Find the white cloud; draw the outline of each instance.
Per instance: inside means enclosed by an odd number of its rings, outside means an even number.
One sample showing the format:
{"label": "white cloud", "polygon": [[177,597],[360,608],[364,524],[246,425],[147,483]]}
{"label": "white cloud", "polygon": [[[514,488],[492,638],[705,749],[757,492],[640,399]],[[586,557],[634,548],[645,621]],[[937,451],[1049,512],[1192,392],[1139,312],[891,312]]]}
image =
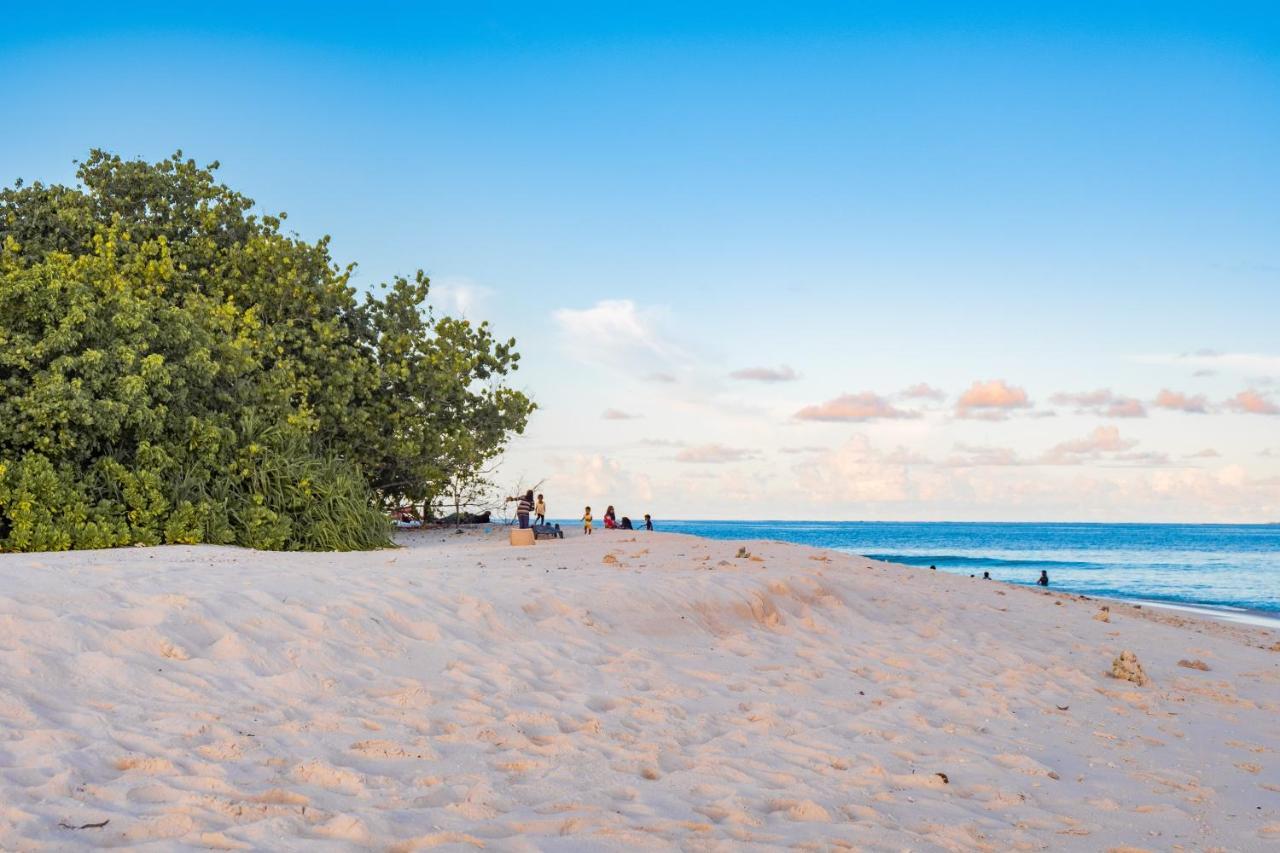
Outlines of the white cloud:
{"label": "white cloud", "polygon": [[899,396],[910,399],[926,399],[938,401],[945,399],[946,393],[926,383],[921,382],[911,386],[899,392]]}
{"label": "white cloud", "polygon": [[676,440],[656,438],[646,438],[640,440],[639,444],[643,446],[656,447],[683,447],[687,446],[687,442]]}
{"label": "white cloud", "polygon": [[[663,310],[656,308],[640,309],[629,299],[599,301],[588,309],[557,309],[552,315],[565,345],[574,356],[583,361],[631,370],[647,365],[675,363],[683,358],[682,349],[666,336],[661,329]],[[650,378],[673,379],[669,373],[659,371],[650,374]]]}
{"label": "white cloud", "polygon": [[763,367],[753,367],[736,370],[729,374],[731,378],[739,380],[773,383],[796,381],[800,375],[792,368],[785,364],[777,368]]}
{"label": "white cloud", "polygon": [[681,451],[674,457],[676,461],[684,463],[719,464],[741,461],[754,457],[753,452],[745,449],[729,447],[719,444],[706,444],[685,449]]}
{"label": "white cloud", "polygon": [[430,288],[430,302],[444,314],[461,317],[471,320],[479,319],[493,291],[466,279],[445,278],[438,282],[432,281]]}
{"label": "white cloud", "polygon": [[1248,375],[1267,376],[1280,376],[1280,355],[1257,353],[1243,353],[1219,352],[1211,350],[1200,350],[1195,352],[1180,354],[1154,354],[1138,356],[1136,360],[1142,363],[1197,368],[1201,371],[1222,371]]}
{"label": "white cloud", "polygon": [[606,420],[627,420],[638,419],[642,417],[641,415],[628,412],[613,408],[609,408],[604,411],[601,417]]}
{"label": "white cloud", "polygon": [[1012,466],[1024,464],[1014,449],[1006,447],[979,445],[974,445],[959,443],[954,446],[955,453],[944,463],[949,467],[973,467]]}

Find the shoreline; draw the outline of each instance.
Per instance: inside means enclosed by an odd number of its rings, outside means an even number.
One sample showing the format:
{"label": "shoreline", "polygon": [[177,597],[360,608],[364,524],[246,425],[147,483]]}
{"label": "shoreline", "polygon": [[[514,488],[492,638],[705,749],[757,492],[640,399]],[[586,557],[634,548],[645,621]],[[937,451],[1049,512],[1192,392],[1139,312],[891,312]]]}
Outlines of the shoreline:
{"label": "shoreline", "polygon": [[[1068,571],[1085,567],[1115,579],[1114,585],[1127,585],[1126,571],[1166,567],[1162,564],[1144,565],[1121,562],[1096,562],[1084,556],[1052,559],[1053,551],[1078,551],[1075,547],[1061,543],[1049,543],[1022,552],[1011,546],[1010,553],[997,557],[980,544],[961,541],[931,545],[938,552],[895,554],[894,536],[887,536],[884,543],[855,540],[847,544],[826,535],[827,529],[891,527],[927,529],[931,527],[962,527],[989,528],[997,538],[1001,528],[1022,529],[1041,527],[1144,528],[1155,527],[1207,529],[1258,528],[1272,529],[1276,525],[1208,523],[1204,524],[1079,522],[951,522],[781,521],[737,519],[733,520],[668,520],[667,532],[686,533],[720,541],[742,538],[755,538],[814,547],[827,547],[857,556],[888,561],[923,569],[936,562],[939,570],[963,577],[971,573],[980,578],[983,569],[999,574],[994,579],[1017,586],[1033,586],[1030,580],[1010,580],[1008,572],[1027,574],[1030,579],[1040,568],[1047,568],[1056,590],[1124,602],[1190,609],[1210,617],[1231,621],[1249,621],[1257,624],[1280,625],[1280,599],[1275,607],[1205,600],[1188,597],[1153,597],[1138,585],[1131,592],[1118,589],[1096,590],[1072,584]],[[1258,583],[1270,582],[1271,576],[1247,562],[1252,553],[1245,550],[1239,570]],[[796,535],[780,539],[774,525],[789,525]],[[1117,544],[1112,551],[1131,551],[1135,546]],[[1162,555],[1161,549],[1144,549],[1156,560]],[[1065,578],[1057,572],[1065,566],[1069,575]],[[1176,561],[1167,568],[1184,570]],[[947,553],[947,548],[958,548],[962,553]],[[1198,569],[1188,565],[1185,569],[1191,575]],[[1097,552],[1104,557],[1110,552],[1105,548]],[[1032,555],[1019,558],[1019,552]]]}

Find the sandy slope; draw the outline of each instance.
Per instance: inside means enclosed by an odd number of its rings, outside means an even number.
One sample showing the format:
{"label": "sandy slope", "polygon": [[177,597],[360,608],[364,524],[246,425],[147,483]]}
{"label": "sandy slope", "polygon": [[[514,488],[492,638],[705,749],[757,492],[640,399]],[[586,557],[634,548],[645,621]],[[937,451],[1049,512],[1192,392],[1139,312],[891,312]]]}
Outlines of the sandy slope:
{"label": "sandy slope", "polygon": [[[519,550],[476,536],[410,535],[401,551],[348,555],[280,555],[205,546],[0,557],[0,847],[59,850],[82,845],[319,850],[374,846],[402,850],[433,846],[576,850],[637,846],[712,849],[784,846],[890,849],[1276,849],[1280,844],[1280,658],[1275,634],[1112,605],[1109,624],[1095,619],[1100,603],[778,544],[747,543],[755,558],[735,559],[737,546],[669,534],[598,534]],[[1120,650],[1133,649],[1154,683],[1142,688],[1106,675]],[[1204,661],[1208,671],[1178,666],[1183,658]]]}

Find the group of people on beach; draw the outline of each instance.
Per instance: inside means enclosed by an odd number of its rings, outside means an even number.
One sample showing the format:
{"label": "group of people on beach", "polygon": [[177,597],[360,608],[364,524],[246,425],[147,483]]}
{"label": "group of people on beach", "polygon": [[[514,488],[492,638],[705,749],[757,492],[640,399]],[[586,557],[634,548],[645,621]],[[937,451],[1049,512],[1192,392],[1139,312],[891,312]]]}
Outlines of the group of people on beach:
{"label": "group of people on beach", "polygon": [[[529,489],[523,495],[506,498],[507,502],[516,502],[516,515],[520,529],[526,529],[532,526],[536,532],[548,526],[546,520],[546,502],[543,494],[537,494],[536,499],[533,490]],[[619,521],[613,506],[608,505],[603,519],[604,529],[614,529],[631,530],[637,529],[629,517],[623,516]],[[584,533],[589,534],[593,533],[594,521],[590,505],[586,506],[582,518]],[[654,530],[651,516],[646,513],[643,518],[643,529],[650,531]],[[555,531],[559,534],[559,526],[555,525]]]}
{"label": "group of people on beach", "polygon": [[[632,530],[636,529],[629,517],[623,516],[619,522],[613,505],[608,505],[603,518],[604,529],[611,529]],[[588,535],[592,534],[594,526],[594,520],[590,506],[586,506],[582,518],[584,533]],[[654,529],[651,517],[647,512],[644,516],[644,529],[650,531]]]}

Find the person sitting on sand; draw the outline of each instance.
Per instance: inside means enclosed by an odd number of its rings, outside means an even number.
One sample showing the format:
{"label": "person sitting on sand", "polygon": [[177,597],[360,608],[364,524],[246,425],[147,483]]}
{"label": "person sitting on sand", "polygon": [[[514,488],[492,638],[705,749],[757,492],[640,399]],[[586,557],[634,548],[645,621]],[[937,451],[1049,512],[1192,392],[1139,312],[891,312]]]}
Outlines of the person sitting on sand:
{"label": "person sitting on sand", "polygon": [[540,525],[546,524],[546,507],[543,493],[539,494],[534,508],[535,514],[535,522]]}
{"label": "person sitting on sand", "polygon": [[632,530],[634,529],[630,518],[625,516],[621,520],[619,527],[619,529],[626,530]]}
{"label": "person sitting on sand", "polygon": [[593,530],[593,518],[590,506],[586,506],[584,512],[582,519],[584,527],[584,533],[590,535]]}
{"label": "person sitting on sand", "polygon": [[606,509],[604,517],[604,524],[606,529],[616,529],[618,525],[614,508],[611,504]]}
{"label": "person sitting on sand", "polygon": [[531,488],[523,496],[517,497],[507,497],[505,502],[517,501],[517,515],[520,529],[526,529],[529,527],[530,515],[534,502],[534,495]]}
{"label": "person sitting on sand", "polygon": [[1037,581],[1037,585],[1047,587],[1049,584],[1049,579],[1046,570],[1042,570],[1039,578]]}
{"label": "person sitting on sand", "polygon": [[645,513],[644,517],[645,525],[645,530],[649,531],[653,531],[653,523],[650,515]]}
{"label": "person sitting on sand", "polygon": [[984,571],[982,577],[982,579],[990,580],[991,578],[989,572],[990,571]]}

